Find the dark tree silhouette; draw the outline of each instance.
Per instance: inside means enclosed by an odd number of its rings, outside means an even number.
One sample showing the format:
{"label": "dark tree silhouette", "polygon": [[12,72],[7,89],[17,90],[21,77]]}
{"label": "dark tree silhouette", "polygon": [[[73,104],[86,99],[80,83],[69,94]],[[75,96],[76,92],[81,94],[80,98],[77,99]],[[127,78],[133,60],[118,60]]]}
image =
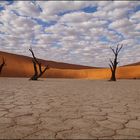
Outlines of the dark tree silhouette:
{"label": "dark tree silhouette", "polygon": [[113,62],[110,58],[110,64],[109,64],[111,71],[111,75],[112,73],[110,80],[111,81],[116,81],[116,74],[115,76],[116,72],[116,69],[119,62],[117,61],[118,57],[118,55],[123,46],[122,44],[119,48],[119,43],[116,48],[117,49],[112,49],[114,48],[110,47],[115,56],[114,60]]}
{"label": "dark tree silhouette", "polygon": [[33,57],[32,60],[34,68],[34,75],[29,79],[32,80],[38,80],[38,78],[42,76],[47,69],[49,69],[49,68],[48,64],[42,71],[42,65],[37,59],[35,56],[33,51],[31,47],[29,50],[31,53]]}
{"label": "dark tree silhouette", "polygon": [[2,71],[2,70],[5,65],[5,61],[3,57],[2,58],[2,64],[0,64],[0,75]]}

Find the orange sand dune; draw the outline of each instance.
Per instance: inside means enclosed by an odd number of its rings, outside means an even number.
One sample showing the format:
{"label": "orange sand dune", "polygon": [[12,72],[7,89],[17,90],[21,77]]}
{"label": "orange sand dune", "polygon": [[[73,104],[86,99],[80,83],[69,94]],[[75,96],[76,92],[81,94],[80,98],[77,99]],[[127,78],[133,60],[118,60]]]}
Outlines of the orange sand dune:
{"label": "orange sand dune", "polygon": [[[39,59],[40,60],[42,64],[47,65],[48,65],[52,68],[67,69],[85,69],[96,68],[94,67],[80,65],[71,64],[59,62],[45,60]],[[9,59],[13,59],[13,61],[17,61],[17,59],[21,59],[19,60],[23,62],[25,59],[29,62],[29,60],[32,64],[31,59],[31,57],[21,55],[13,54],[5,52],[1,52],[0,50],[0,57],[3,56],[9,61]]]}
{"label": "orange sand dune", "polygon": [[[54,77],[65,78],[77,78],[94,79],[109,79],[111,75],[110,69],[106,68],[104,69],[88,69],[74,70],[70,70],[66,69],[68,70],[52,69],[48,70],[48,74],[47,72],[46,77],[52,77],[56,78]],[[140,65],[138,66],[132,66],[118,67],[116,74],[116,77],[119,79],[139,79],[140,77]]]}
{"label": "orange sand dune", "polygon": [[[44,73],[43,77],[56,78],[75,78],[94,79],[109,79],[111,75],[110,69],[108,68],[100,68],[92,67],[77,65],[62,63],[51,61],[40,60],[44,65],[49,63],[50,69],[45,72],[47,73]],[[13,54],[2,52],[0,52],[0,56],[2,56],[4,57],[6,61],[6,65],[3,69],[1,76],[6,77],[31,77],[34,72],[32,62],[30,57]],[[136,65],[134,64],[126,66],[120,67],[118,67],[116,75],[118,79],[135,79],[140,78],[140,64],[136,63]]]}

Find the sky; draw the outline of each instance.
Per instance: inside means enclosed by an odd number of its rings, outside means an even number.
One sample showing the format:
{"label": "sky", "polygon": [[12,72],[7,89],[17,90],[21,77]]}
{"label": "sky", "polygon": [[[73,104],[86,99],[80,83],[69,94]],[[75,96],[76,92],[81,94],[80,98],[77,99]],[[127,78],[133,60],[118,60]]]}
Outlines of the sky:
{"label": "sky", "polygon": [[110,47],[115,48],[119,44],[123,44],[123,48],[119,55],[119,65],[123,65],[136,62],[140,62],[140,1],[44,1],[37,1],[0,1],[0,51],[2,51],[24,55],[31,56],[28,48],[32,47],[36,56],[43,59],[83,65],[103,67],[108,67],[110,57],[113,60],[113,54]]}

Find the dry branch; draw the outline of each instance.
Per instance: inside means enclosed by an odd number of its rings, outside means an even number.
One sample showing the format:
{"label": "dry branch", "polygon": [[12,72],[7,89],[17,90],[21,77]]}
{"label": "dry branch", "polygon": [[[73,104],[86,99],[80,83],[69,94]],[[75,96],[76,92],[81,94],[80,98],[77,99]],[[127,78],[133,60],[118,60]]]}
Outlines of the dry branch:
{"label": "dry branch", "polygon": [[[31,47],[29,50],[31,53],[33,58],[32,59],[33,64],[34,68],[34,75],[29,79],[32,80],[38,80],[38,78],[42,76],[45,72],[48,68],[49,70],[49,66],[47,65],[42,71],[42,65],[37,59],[35,56],[33,51]],[[38,70],[39,68],[39,72]]]}
{"label": "dry branch", "polygon": [[122,44],[120,48],[119,47],[119,43],[116,48],[117,49],[113,49],[111,46],[110,48],[114,54],[115,56],[114,60],[113,62],[110,58],[110,63],[112,64],[109,64],[111,71],[111,75],[112,73],[110,80],[111,81],[116,81],[116,74],[115,76],[116,72],[116,69],[119,62],[117,61],[118,57],[118,55],[123,46]]}
{"label": "dry branch", "polygon": [[2,58],[2,64],[0,64],[0,75],[2,71],[2,70],[5,65],[5,61],[3,57]]}

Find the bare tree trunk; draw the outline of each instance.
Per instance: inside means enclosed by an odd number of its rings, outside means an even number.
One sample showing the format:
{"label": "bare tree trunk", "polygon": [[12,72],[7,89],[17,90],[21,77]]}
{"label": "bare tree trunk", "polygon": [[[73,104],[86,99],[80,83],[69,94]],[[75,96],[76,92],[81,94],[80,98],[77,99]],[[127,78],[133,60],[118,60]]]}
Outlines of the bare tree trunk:
{"label": "bare tree trunk", "polygon": [[116,81],[116,74],[115,76],[116,72],[116,69],[119,62],[117,62],[118,56],[119,53],[123,46],[124,45],[121,45],[120,49],[118,44],[116,50],[110,47],[113,52],[115,56],[114,60],[113,62],[110,58],[110,63],[112,64],[109,64],[111,71],[111,76],[110,81]]}
{"label": "bare tree trunk", "polygon": [[[42,68],[42,64],[39,62],[35,56],[33,51],[31,47],[29,50],[31,53],[33,57],[32,61],[33,63],[34,71],[34,75],[29,79],[32,80],[38,80],[38,78],[42,76],[45,72],[48,68],[49,70],[48,64],[44,69],[43,71]],[[38,71],[39,69],[39,73]]]}
{"label": "bare tree trunk", "polygon": [[112,73],[110,81],[116,81],[115,71],[112,71]]}
{"label": "bare tree trunk", "polygon": [[2,60],[3,60],[1,65],[0,66],[0,75],[2,71],[2,70],[5,65],[5,61],[3,57]]}
{"label": "bare tree trunk", "polygon": [[32,60],[34,68],[34,75],[29,79],[33,80],[37,80],[38,78],[38,73],[36,64],[33,58]]}

